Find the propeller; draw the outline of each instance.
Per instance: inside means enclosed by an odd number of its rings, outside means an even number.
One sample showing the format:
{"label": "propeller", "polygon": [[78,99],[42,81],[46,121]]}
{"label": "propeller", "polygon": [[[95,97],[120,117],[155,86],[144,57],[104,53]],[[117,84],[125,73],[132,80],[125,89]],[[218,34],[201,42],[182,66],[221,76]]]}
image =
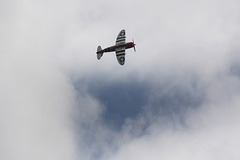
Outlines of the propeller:
{"label": "propeller", "polygon": [[136,49],[135,47],[136,43],[135,45],[133,38],[132,41],[134,46],[134,50],[136,53]]}

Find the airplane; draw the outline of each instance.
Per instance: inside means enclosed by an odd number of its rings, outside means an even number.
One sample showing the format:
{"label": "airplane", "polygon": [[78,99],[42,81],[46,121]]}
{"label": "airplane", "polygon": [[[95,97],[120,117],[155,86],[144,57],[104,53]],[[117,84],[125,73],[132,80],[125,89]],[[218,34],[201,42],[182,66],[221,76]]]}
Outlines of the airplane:
{"label": "airplane", "polygon": [[125,61],[125,50],[130,48],[134,48],[134,51],[136,51],[134,41],[132,42],[127,42],[126,44],[125,40],[126,42],[126,37],[125,35],[126,33],[124,29],[122,29],[118,35],[116,40],[116,44],[113,46],[108,47],[104,49],[102,49],[100,45],[97,48],[97,53],[96,51],[97,57],[97,59],[100,60],[103,55],[104,52],[114,52],[114,51],[116,52],[116,56],[118,61],[120,65],[124,65]]}

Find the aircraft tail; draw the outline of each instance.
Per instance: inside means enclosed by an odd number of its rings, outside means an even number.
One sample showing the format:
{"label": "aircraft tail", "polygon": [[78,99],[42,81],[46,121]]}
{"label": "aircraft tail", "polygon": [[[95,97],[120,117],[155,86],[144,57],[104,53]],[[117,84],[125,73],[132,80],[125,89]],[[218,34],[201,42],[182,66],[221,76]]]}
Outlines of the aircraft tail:
{"label": "aircraft tail", "polygon": [[97,51],[97,59],[100,60],[100,59],[103,55],[103,52],[101,52],[102,50],[101,46],[98,46]]}

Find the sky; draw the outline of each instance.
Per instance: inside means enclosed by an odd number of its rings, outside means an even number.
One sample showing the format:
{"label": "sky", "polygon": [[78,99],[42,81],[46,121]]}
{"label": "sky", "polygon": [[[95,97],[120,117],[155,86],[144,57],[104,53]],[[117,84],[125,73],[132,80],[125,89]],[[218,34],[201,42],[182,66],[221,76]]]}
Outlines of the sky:
{"label": "sky", "polygon": [[[28,0],[0,0],[0,7],[0,147],[0,159],[5,160],[80,160],[144,160],[148,159],[155,160],[165,159],[170,160],[203,160],[239,160],[240,110],[240,12],[239,8],[240,2],[236,0],[197,0],[193,1],[185,0],[164,0],[132,1],[120,0],[113,1],[99,0],[90,1],[76,0],[44,0],[40,1]],[[124,67],[119,65],[114,53],[104,54],[100,61],[96,58],[96,51],[98,44],[105,48],[114,44],[117,36],[121,29],[126,29],[127,42],[134,39],[136,46],[136,53],[132,48],[126,51],[126,59]]]}

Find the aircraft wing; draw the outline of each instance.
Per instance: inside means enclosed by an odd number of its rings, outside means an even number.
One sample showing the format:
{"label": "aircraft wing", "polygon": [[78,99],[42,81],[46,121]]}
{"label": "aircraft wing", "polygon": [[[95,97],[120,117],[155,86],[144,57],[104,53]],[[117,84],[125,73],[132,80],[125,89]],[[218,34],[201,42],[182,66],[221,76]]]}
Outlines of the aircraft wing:
{"label": "aircraft wing", "polygon": [[124,65],[125,61],[125,47],[118,47],[120,48],[116,48],[116,56],[118,61],[120,65]]}
{"label": "aircraft wing", "polygon": [[123,30],[125,29],[121,30],[117,37],[116,41],[116,45],[120,44],[125,43],[126,38],[125,35],[125,30]]}

